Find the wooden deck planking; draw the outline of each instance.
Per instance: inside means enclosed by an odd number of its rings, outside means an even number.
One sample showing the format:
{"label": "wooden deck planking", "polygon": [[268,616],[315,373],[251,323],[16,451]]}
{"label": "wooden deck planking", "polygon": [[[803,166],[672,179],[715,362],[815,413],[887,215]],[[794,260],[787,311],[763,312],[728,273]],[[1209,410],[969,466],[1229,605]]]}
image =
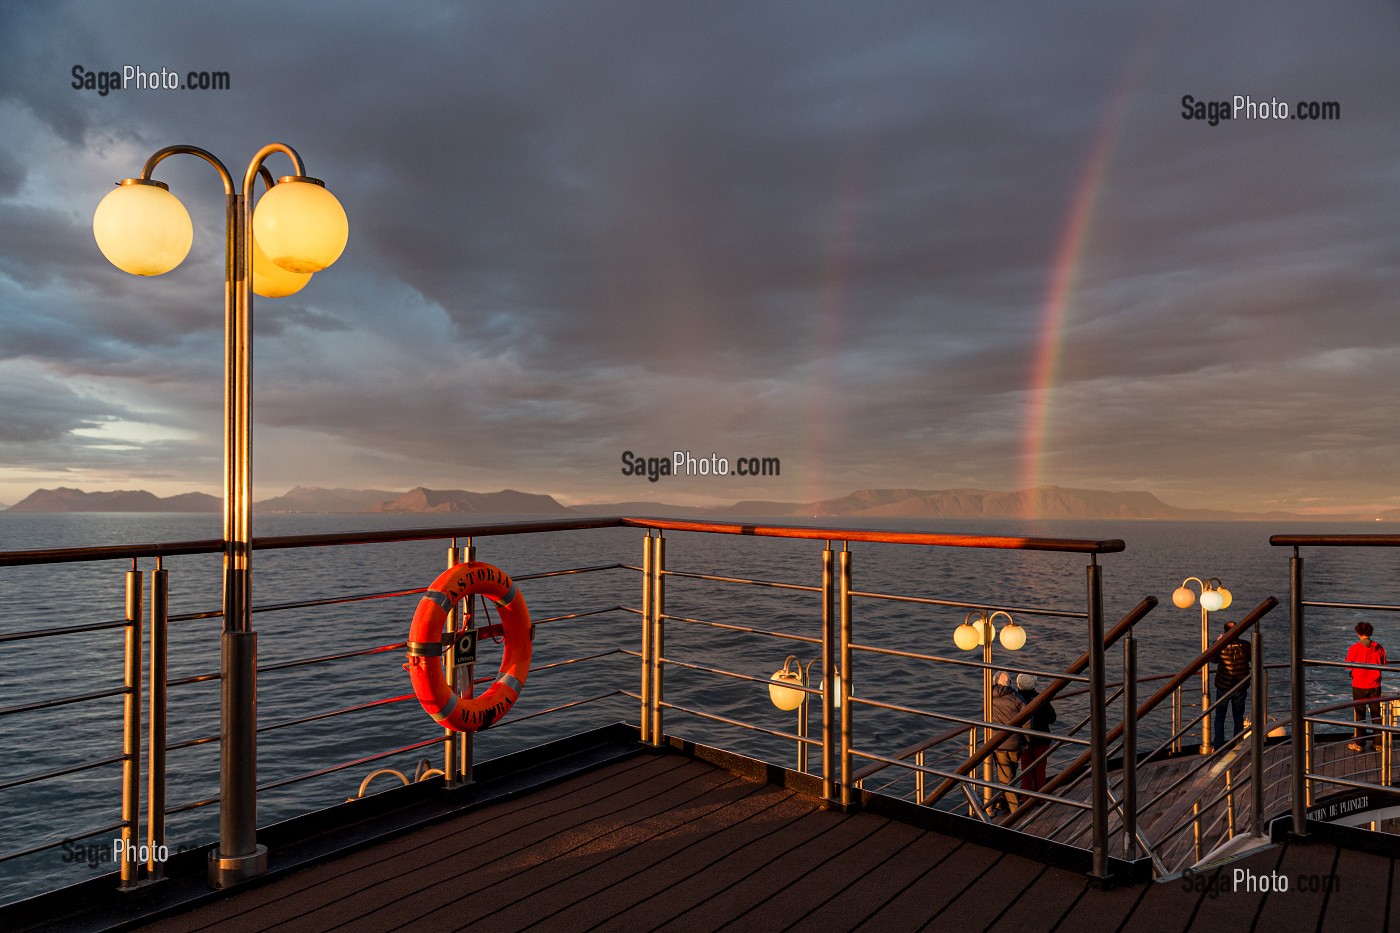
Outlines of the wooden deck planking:
{"label": "wooden deck planking", "polygon": [[762,906],[767,899],[778,896],[832,859],[841,858],[846,866],[858,861],[854,855],[881,825],[881,819],[854,820],[832,813],[837,822],[824,830],[808,844],[793,848],[787,847],[778,836],[773,839],[772,845],[747,852],[746,857],[731,864],[727,861],[711,869],[731,878],[730,883],[712,896],[702,899],[686,898],[692,903],[671,921],[655,928],[661,930],[717,930]]}
{"label": "wooden deck planking", "polygon": [[996,849],[964,843],[953,856],[923,872],[901,892],[876,910],[857,930],[881,931],[921,929],[993,868],[1006,854]]}
{"label": "wooden deck planking", "polygon": [[581,931],[597,927],[601,918],[635,915],[634,920],[648,915],[644,903],[661,895],[705,868],[765,837],[775,824],[800,819],[808,810],[793,794],[773,788],[756,788],[754,792],[730,804],[724,814],[711,814],[727,823],[716,831],[704,831],[700,824],[692,822],[672,829],[648,842],[644,853],[637,852],[648,864],[639,871],[629,858],[619,858],[594,867],[586,889],[577,884],[557,884],[536,898],[539,911],[549,914],[544,919]]}
{"label": "wooden deck planking", "polygon": [[[935,914],[925,927],[935,929],[964,930],[987,930],[999,925],[1000,919],[1020,897],[1023,892],[1038,880],[1048,870],[1046,865],[1007,852],[952,901]],[[1057,878],[1062,885],[1069,878]]]}
{"label": "wooden deck planking", "polygon": [[703,899],[719,896],[733,880],[729,873],[738,865],[749,865],[753,849],[769,853],[772,847],[771,834],[780,831],[784,834],[782,844],[791,849],[806,845],[832,825],[831,815],[813,811],[807,801],[793,794],[763,811],[762,819],[750,820],[738,827],[725,827],[704,837],[692,850],[657,864],[648,865],[640,873],[640,887],[634,890],[632,878],[610,898],[595,898],[596,913],[594,925],[577,928],[605,931],[632,931],[651,928],[672,919],[689,906],[673,893],[684,889],[692,898]]}
{"label": "wooden deck planking", "polygon": [[1071,874],[1062,869],[1042,865],[1040,873],[1021,890],[1018,896],[1005,910],[995,923],[996,928],[1008,930],[1049,930],[1065,916],[1086,893],[1087,887],[1069,882],[1065,876]]}
{"label": "wooden deck planking", "polygon": [[[1398,931],[1395,860],[1321,844],[1278,846],[1196,878],[1106,891],[1094,888],[1083,875],[924,830],[874,814],[826,811],[813,799],[678,754],[645,754],[561,781],[522,797],[504,800],[277,879],[147,927],[155,931],[374,930],[623,930],[940,930],[1182,931],[1204,927],[1246,930],[1315,930],[1325,910],[1327,927]],[[1287,875],[1295,887],[1284,893],[1235,892],[1229,878],[1236,866]],[[1341,890],[1300,890],[1295,878],[1337,876]]]}
{"label": "wooden deck planking", "polygon": [[872,866],[862,877],[859,887],[838,900],[830,901],[822,908],[819,919],[828,930],[854,930],[866,921],[887,902],[903,892],[925,875],[956,855],[964,844],[949,837],[914,830],[916,837],[908,847],[878,866]]}
{"label": "wooden deck planking", "polygon": [[431,853],[394,877],[387,901],[375,897],[378,906],[357,895],[322,909],[321,914],[300,918],[286,929],[337,929],[339,924],[352,924],[355,930],[391,930],[408,923],[438,930],[473,923],[534,894],[570,871],[581,858],[598,849],[597,840],[613,843],[636,821],[646,820],[741,780],[694,762],[682,768],[661,770],[666,762],[658,760],[648,764],[657,776],[560,814],[558,819],[538,819],[508,835],[485,837],[466,848]]}

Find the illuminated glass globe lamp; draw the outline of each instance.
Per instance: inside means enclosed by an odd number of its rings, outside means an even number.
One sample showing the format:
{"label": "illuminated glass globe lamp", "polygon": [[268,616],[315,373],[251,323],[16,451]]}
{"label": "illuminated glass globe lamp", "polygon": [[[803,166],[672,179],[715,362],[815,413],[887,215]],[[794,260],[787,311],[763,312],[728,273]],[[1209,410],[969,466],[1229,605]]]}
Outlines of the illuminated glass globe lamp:
{"label": "illuminated glass globe lamp", "polygon": [[[834,676],[833,683],[833,704],[836,709],[841,709],[841,676],[838,670]],[[817,689],[821,691],[825,689],[824,681],[819,683]]]}
{"label": "illuminated glass globe lamp", "polygon": [[258,202],[253,217],[253,231],[256,240],[272,263],[290,272],[306,274],[322,271],[334,263],[342,253],[348,240],[348,220],[341,204],[319,180],[304,176],[283,176]]}
{"label": "illuminated glass globe lamp", "polygon": [[1024,628],[1013,621],[1009,621],[1002,629],[1000,636],[1000,641],[1003,647],[1013,651],[1020,650],[1026,642],[1026,634]]}
{"label": "illuminated glass globe lamp", "polygon": [[774,673],[770,679],[770,699],[774,706],[781,710],[789,711],[797,709],[805,702],[807,694],[799,688],[803,685],[800,665],[794,668],[796,658],[790,655],[785,662],[783,669]]}
{"label": "illuminated glass globe lamp", "polygon": [[985,615],[971,623],[977,632],[979,640],[977,644],[991,644],[995,638],[997,631],[996,626]]}
{"label": "illuminated glass globe lamp", "polygon": [[152,180],[128,178],[123,180],[99,202],[93,217],[94,237],[104,256],[119,269],[135,275],[152,276],[163,274],[177,267],[190,251],[193,235],[192,222],[183,204],[172,194],[164,183]]}
{"label": "illuminated glass globe lamp", "polygon": [[1184,609],[1189,608],[1195,603],[1195,592],[1188,587],[1184,585],[1177,588],[1173,593],[1172,599],[1175,607]]}
{"label": "illuminated glass globe lamp", "polygon": [[1214,592],[1218,593],[1221,599],[1221,604],[1220,609],[1228,609],[1232,603],[1232,595],[1229,590],[1225,588],[1218,579],[1212,579]]}
{"label": "illuminated glass globe lamp", "polygon": [[299,292],[311,279],[313,275],[293,272],[278,266],[270,260],[255,238],[253,244],[253,255],[252,268],[254,293],[261,297],[268,298],[285,297]]}
{"label": "illuminated glass globe lamp", "polygon": [[980,634],[979,630],[964,620],[953,633],[954,642],[959,649],[970,652],[980,646]]}

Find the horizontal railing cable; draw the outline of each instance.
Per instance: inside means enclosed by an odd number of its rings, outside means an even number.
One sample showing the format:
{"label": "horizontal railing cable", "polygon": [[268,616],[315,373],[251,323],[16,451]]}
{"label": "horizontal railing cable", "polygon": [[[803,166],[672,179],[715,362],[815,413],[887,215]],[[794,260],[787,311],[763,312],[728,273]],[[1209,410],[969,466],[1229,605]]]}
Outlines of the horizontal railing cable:
{"label": "horizontal railing cable", "polygon": [[67,836],[61,839],[2,854],[0,854],[0,862],[7,861],[35,854],[83,839],[95,836],[107,836],[124,828],[124,822],[118,822],[89,831]]}
{"label": "horizontal railing cable", "polygon": [[852,591],[848,594],[853,598],[864,598],[877,600],[920,604],[962,609],[996,611],[1004,611],[1013,615],[1030,615],[1057,618],[1086,619],[1088,613],[1081,611],[1046,609],[1041,608],[1006,606],[984,602],[933,598],[860,591]]}
{"label": "horizontal railing cable", "polygon": [[784,640],[796,641],[811,644],[821,644],[821,637],[804,636],[709,620],[693,618],[666,613],[661,613],[661,619],[668,621],[673,621],[710,627],[724,630],[763,635]]}
{"label": "horizontal railing cable", "polygon": [[130,691],[124,686],[90,693],[46,700],[0,708],[0,716],[53,708],[96,699],[125,695]]}
{"label": "horizontal railing cable", "polygon": [[686,579],[693,579],[778,589],[821,593],[821,587],[819,586],[740,578],[701,573],[670,570],[664,570],[662,576]]}
{"label": "horizontal railing cable", "polygon": [[116,755],[64,767],[45,772],[27,775],[0,784],[0,791],[15,787],[89,770],[124,761],[126,755]]}
{"label": "horizontal railing cable", "polygon": [[661,701],[657,704],[662,708],[669,709],[706,719],[788,740],[810,745],[821,746],[821,741],[759,726],[717,714],[697,710],[667,701]]}
{"label": "horizontal railing cable", "polygon": [[551,708],[504,719],[492,728],[498,728],[548,714],[588,704],[621,695],[622,691],[615,690],[610,692],[587,698],[568,702]]}
{"label": "horizontal railing cable", "polygon": [[0,635],[0,643],[5,643],[40,638],[104,630],[123,627],[129,624],[125,619],[107,622],[95,623],[51,629],[41,629]]}

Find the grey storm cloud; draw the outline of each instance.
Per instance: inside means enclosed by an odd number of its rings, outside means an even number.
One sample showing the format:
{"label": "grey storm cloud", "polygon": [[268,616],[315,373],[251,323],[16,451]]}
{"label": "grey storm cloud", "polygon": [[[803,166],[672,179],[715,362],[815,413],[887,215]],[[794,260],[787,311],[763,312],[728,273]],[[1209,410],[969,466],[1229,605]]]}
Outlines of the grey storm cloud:
{"label": "grey storm cloud", "polygon": [[[54,408],[30,384],[9,423],[77,453],[90,443],[74,427],[110,417],[195,433],[172,477],[209,489],[220,376],[221,193],[207,165],[171,158],[156,172],[190,207],[197,241],[187,264],[159,280],[131,280],[102,261],[87,225],[97,199],[159,147],[186,141],[215,151],[236,175],[264,142],[290,142],[348,208],[352,238],[343,259],[295,297],[256,304],[256,414],[274,444],[297,445],[304,475],[264,474],[259,482],[346,485],[347,462],[363,485],[512,485],[583,498],[634,497],[616,469],[620,450],[731,449],[801,460],[808,489],[839,496],[855,486],[1014,486],[1026,473],[1026,425],[1044,405],[1043,475],[1046,482],[1191,494],[1223,508],[1299,494],[1334,466],[1336,500],[1400,501],[1382,488],[1397,435],[1385,389],[1394,376],[1397,231],[1396,8],[1368,3],[1273,5],[1263,29],[1254,13],[1207,4],[1064,3],[1050,10],[989,3],[684,3],[610,2],[239,5],[203,8],[85,3],[0,5],[0,387],[42,373],[63,403]],[[1183,120],[1185,94],[1212,101],[1232,98],[1339,101],[1340,122]],[[228,71],[229,91],[75,91],[71,71],[122,68]],[[61,389],[98,379],[112,408],[73,412],[91,399]],[[795,498],[795,486],[753,483],[735,497]],[[1034,382],[1045,360],[1053,364],[1051,395]],[[20,463],[6,446],[0,473]]]}

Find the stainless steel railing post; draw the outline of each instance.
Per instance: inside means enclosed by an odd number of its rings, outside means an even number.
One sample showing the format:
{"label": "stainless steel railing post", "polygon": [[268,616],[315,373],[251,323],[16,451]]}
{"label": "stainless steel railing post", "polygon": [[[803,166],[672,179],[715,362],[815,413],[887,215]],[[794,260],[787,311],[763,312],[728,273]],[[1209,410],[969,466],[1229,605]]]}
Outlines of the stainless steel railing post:
{"label": "stainless steel railing post", "polygon": [[1170,750],[1174,753],[1181,751],[1180,737],[1182,714],[1182,688],[1179,686],[1172,694],[1171,715],[1171,725],[1173,737]]}
{"label": "stainless steel railing post", "polygon": [[[1292,743],[1291,753],[1292,775],[1292,834],[1296,837],[1308,836],[1306,808],[1310,803],[1311,786],[1306,777],[1312,766],[1312,728],[1304,723],[1306,694],[1303,589],[1303,561],[1296,546],[1290,562],[1290,703]],[[1306,747],[1302,740],[1306,735]]]}
{"label": "stainless steel railing post", "polygon": [[1089,648],[1090,760],[1091,770],[1092,838],[1092,874],[1095,878],[1108,879],[1108,776],[1106,712],[1106,675],[1102,594],[1102,573],[1095,557],[1087,569],[1087,596]]}
{"label": "stainless steel railing post", "polygon": [[1201,808],[1199,800],[1192,804],[1193,822],[1193,849],[1194,857],[1193,861],[1199,862],[1203,856],[1202,844]]}
{"label": "stainless steel railing post", "polygon": [[653,654],[651,704],[652,745],[658,747],[664,744],[663,712],[661,705],[664,694],[664,621],[665,603],[664,596],[665,538],[659,535],[653,539],[652,581],[652,609],[653,629],[652,642]]}
{"label": "stainless steel railing post", "polygon": [[822,664],[823,678],[821,695],[822,715],[823,800],[827,806],[838,802],[835,781],[835,683],[838,646],[836,633],[834,573],[833,568],[835,555],[828,540],[822,554]]}
{"label": "stainless steel railing post", "polygon": [[1251,686],[1253,690],[1251,716],[1251,835],[1259,839],[1264,836],[1265,742],[1267,733],[1268,697],[1268,678],[1264,663],[1261,620],[1255,627],[1251,664]]}
{"label": "stainless steel railing post", "polygon": [[1226,804],[1227,828],[1228,837],[1233,838],[1236,834],[1236,821],[1237,817],[1233,777],[1233,768],[1227,768],[1225,772]]}
{"label": "stainless steel railing post", "polygon": [[641,647],[640,726],[639,730],[642,741],[650,743],[652,735],[651,718],[651,697],[653,661],[652,624],[652,534],[649,528],[644,538]]}
{"label": "stainless steel railing post", "polygon": [[[457,742],[459,752],[458,777],[459,782],[464,785],[474,783],[474,733],[469,732],[458,735]],[[475,628],[475,613],[476,598],[472,596],[465,599],[465,609],[458,612],[458,631],[471,630]],[[475,662],[464,666],[465,683],[460,687],[466,697],[473,697],[475,693],[474,677]],[[467,537],[464,552],[461,556],[466,562],[473,562],[477,559],[476,550],[472,537]],[[459,676],[458,680],[460,684],[463,678]]]}
{"label": "stainless steel railing post", "polygon": [[838,702],[840,709],[840,764],[841,804],[844,809],[850,809],[853,801],[853,789],[851,785],[852,757],[853,708],[850,699],[853,693],[852,638],[851,593],[851,555],[844,541],[843,548],[839,555],[839,635],[840,671]]}
{"label": "stainless steel railing post", "polygon": [[1122,808],[1121,817],[1123,828],[1123,858],[1130,859],[1135,856],[1137,849],[1137,704],[1136,696],[1137,656],[1135,639],[1130,630],[1124,639],[1124,680],[1123,697],[1124,722],[1122,749],[1123,763],[1123,778],[1120,804]]}
{"label": "stainless steel railing post", "polygon": [[[1381,783],[1387,786],[1391,785],[1392,765],[1392,745],[1393,733],[1385,731],[1381,734],[1379,747],[1381,754]],[[1382,704],[1382,720],[1384,725],[1389,727],[1395,725],[1395,701],[1389,701]]]}
{"label": "stainless steel railing post", "polygon": [[150,687],[148,757],[147,878],[153,881],[164,878],[164,860],[156,857],[165,843],[167,712],[168,649],[168,573],[159,557],[151,577],[151,620],[149,673]]}
{"label": "stainless steel railing post", "polygon": [[[446,681],[451,690],[460,695],[455,658],[455,635],[457,628],[456,621],[459,613],[455,607],[447,613],[444,628],[444,641],[447,646],[443,654]],[[443,768],[445,789],[454,789],[459,786],[457,771],[458,767],[458,757],[456,747],[456,731],[444,727]],[[447,569],[453,568],[461,560],[456,538],[453,538],[447,550]]]}
{"label": "stainless steel railing post", "polygon": [[[1304,768],[1308,774],[1315,773],[1315,758],[1316,754],[1315,739],[1315,724],[1307,720],[1304,731]],[[1306,780],[1303,801],[1304,807],[1311,807],[1313,803],[1314,786],[1312,780]]]}
{"label": "stainless steel railing post", "polygon": [[121,820],[122,858],[120,868],[120,887],[124,890],[134,889],[138,883],[140,867],[137,857],[140,839],[140,825],[141,692],[143,643],[142,626],[142,574],[133,558],[132,567],[126,574],[125,677]]}

